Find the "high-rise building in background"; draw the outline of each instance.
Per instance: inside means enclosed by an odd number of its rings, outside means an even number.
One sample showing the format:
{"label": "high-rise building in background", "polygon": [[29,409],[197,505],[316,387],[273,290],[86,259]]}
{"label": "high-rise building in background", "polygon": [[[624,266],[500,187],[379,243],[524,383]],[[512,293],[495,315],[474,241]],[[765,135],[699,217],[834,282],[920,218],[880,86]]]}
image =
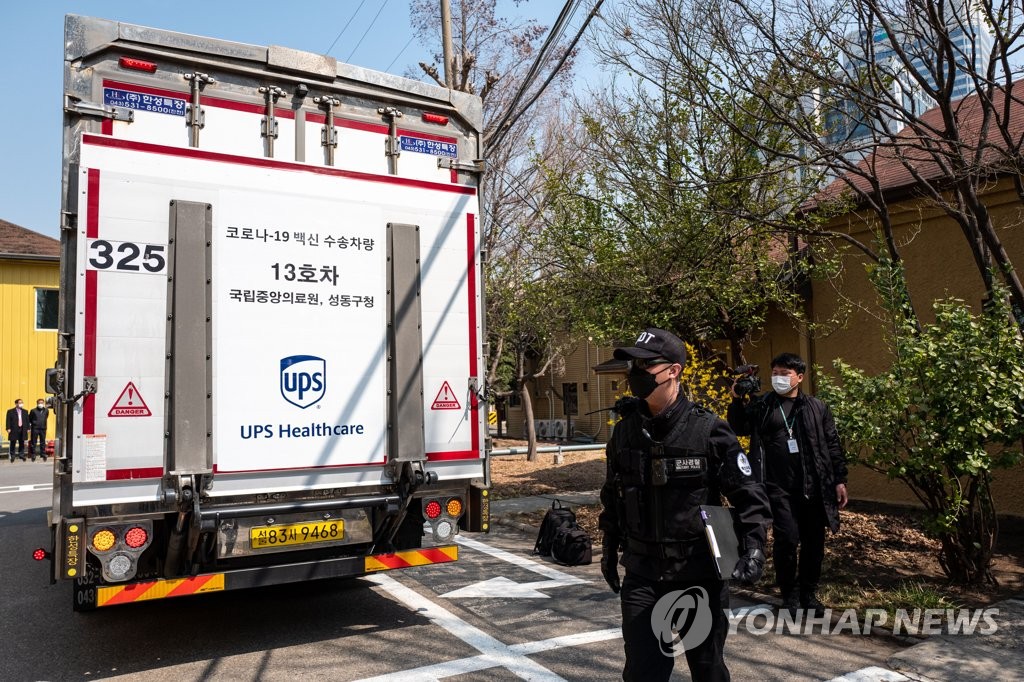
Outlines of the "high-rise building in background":
{"label": "high-rise building in background", "polygon": [[[892,76],[886,85],[890,98],[901,105],[883,108],[882,115],[865,116],[859,113],[857,103],[850,101],[841,102],[825,116],[826,140],[833,145],[849,145],[852,155],[860,155],[859,145],[872,136],[873,127],[878,134],[896,134],[905,124],[904,113],[917,116],[936,105],[934,100],[926,94],[912,73],[896,54],[892,37],[880,26],[870,36],[863,30],[853,31],[846,36],[851,47],[841,68],[852,77],[870,53],[877,69]],[[952,97],[958,99],[975,92],[975,85],[971,73],[983,73],[992,53],[994,38],[983,19],[982,13],[964,1],[957,12],[947,6],[951,15],[948,30],[958,65],[954,79]],[[911,18],[896,19],[896,27],[901,23],[909,28],[895,37],[905,54],[913,55],[912,64],[919,77],[934,88],[936,82],[928,61],[934,57],[929,52],[937,42],[921,36]]]}

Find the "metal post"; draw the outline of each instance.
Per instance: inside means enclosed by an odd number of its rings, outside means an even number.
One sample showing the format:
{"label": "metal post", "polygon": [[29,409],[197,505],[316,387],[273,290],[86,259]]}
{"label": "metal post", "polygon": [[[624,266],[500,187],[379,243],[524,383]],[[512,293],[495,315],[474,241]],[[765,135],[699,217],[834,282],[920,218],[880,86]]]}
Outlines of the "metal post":
{"label": "metal post", "polygon": [[444,67],[444,80],[447,87],[452,88],[454,84],[454,65],[453,48],[451,32],[451,17],[450,0],[440,0]]}

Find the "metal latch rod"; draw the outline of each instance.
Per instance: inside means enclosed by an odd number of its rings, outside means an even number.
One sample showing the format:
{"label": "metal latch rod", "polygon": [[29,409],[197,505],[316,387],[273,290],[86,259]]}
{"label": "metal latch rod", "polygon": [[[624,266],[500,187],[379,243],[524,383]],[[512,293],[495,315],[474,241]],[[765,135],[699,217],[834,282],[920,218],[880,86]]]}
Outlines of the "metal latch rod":
{"label": "metal latch rod", "polygon": [[189,146],[194,147],[199,147],[199,132],[205,125],[205,113],[200,104],[201,90],[207,84],[215,82],[214,78],[204,73],[196,72],[186,74],[182,76],[191,84],[191,103],[187,108],[186,124],[189,128]]}
{"label": "metal latch rod", "polygon": [[340,105],[341,101],[336,98],[328,96],[315,97],[313,101],[326,111],[326,116],[325,125],[322,129],[321,144],[325,149],[325,163],[330,166],[334,166],[335,151],[337,144],[337,131],[334,124],[334,108]]}
{"label": "metal latch rod", "polygon": [[261,123],[261,134],[266,140],[266,156],[272,158],[274,154],[274,141],[278,136],[278,123],[275,116],[275,106],[277,99],[284,95],[285,91],[282,88],[274,86],[265,86],[259,88],[259,92],[264,94],[266,102],[266,113]]}

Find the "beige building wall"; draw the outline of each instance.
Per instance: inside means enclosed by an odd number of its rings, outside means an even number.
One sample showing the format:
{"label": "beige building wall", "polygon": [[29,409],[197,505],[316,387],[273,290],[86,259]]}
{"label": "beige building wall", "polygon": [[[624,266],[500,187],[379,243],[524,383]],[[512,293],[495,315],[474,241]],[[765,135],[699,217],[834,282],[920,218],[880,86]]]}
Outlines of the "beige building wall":
{"label": "beige building wall", "polygon": [[[932,320],[931,303],[935,298],[960,297],[978,310],[985,288],[960,229],[944,215],[915,201],[907,201],[899,206],[894,219],[901,255],[905,261],[909,290],[922,319]],[[832,362],[839,358],[870,373],[876,373],[888,367],[889,352],[885,346],[876,295],[867,278],[865,267],[870,261],[861,252],[848,249],[838,289],[828,282],[813,282],[813,319],[824,321],[840,315],[846,325],[829,334],[817,336],[809,344],[808,364],[821,366],[825,372],[833,373]],[[1021,225],[1022,207],[1009,181],[1002,181],[986,197],[1004,245],[1012,261],[1020,267],[1024,264],[1024,230]],[[860,466],[851,467],[850,493],[853,498],[910,503],[917,502],[906,486]],[[1000,513],[1024,515],[1024,467],[994,473],[994,492],[997,509]],[[873,244],[870,216],[853,214],[833,221],[831,229],[846,230],[864,243]],[[779,347],[775,337],[791,339],[794,332],[787,334],[778,327],[789,322],[776,316],[763,337],[772,349]]]}

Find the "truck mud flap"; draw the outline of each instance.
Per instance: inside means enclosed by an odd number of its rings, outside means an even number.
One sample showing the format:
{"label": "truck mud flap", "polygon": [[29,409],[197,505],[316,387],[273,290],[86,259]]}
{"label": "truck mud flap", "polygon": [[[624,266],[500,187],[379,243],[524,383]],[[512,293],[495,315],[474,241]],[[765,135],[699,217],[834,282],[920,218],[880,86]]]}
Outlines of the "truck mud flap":
{"label": "truck mud flap", "polygon": [[86,592],[95,599],[91,604],[84,603],[76,605],[76,610],[87,610],[152,600],[321,579],[345,577],[357,577],[382,571],[451,562],[458,560],[458,548],[455,544],[444,546],[357,557],[348,557],[310,562],[253,568],[199,575],[187,578],[140,581],[117,585],[100,585]]}

